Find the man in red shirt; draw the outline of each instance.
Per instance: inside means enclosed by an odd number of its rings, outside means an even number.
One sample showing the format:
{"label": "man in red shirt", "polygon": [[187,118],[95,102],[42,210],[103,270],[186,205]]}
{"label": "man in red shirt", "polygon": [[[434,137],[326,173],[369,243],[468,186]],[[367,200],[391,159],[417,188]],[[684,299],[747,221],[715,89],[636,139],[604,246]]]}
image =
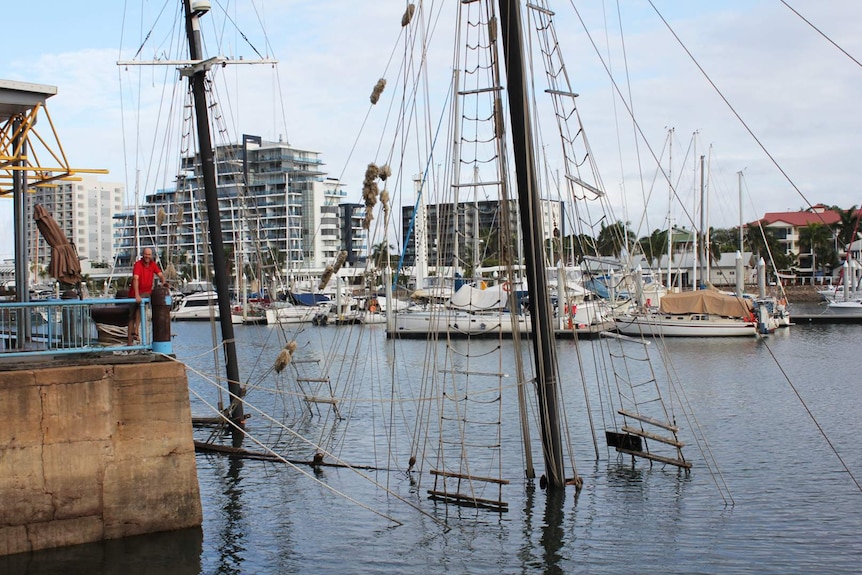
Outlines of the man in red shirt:
{"label": "man in red shirt", "polygon": [[167,283],[163,272],[158,264],[153,259],[153,252],[151,248],[143,248],[141,259],[135,262],[133,269],[132,282],[129,297],[135,297],[137,304],[135,307],[134,316],[129,325],[128,344],[130,347],[139,336],[139,328],[141,319],[140,308],[140,304],[143,297],[150,297],[153,287],[154,277],[158,276],[160,280],[167,288]]}

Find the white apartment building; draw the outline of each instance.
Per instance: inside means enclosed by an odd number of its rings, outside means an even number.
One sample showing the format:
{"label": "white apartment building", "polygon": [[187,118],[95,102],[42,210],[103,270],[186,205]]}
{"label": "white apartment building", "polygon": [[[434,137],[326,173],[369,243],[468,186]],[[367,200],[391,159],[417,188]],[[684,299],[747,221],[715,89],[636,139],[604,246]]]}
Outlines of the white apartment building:
{"label": "white apartment building", "polygon": [[113,216],[122,210],[126,186],[122,183],[100,181],[97,177],[90,175],[81,175],[70,181],[60,181],[50,186],[33,188],[33,192],[28,198],[29,230],[31,259],[44,269],[49,265],[51,252],[49,246],[32,222],[33,207],[37,204],[42,204],[57,222],[68,238],[75,246],[82,261],[82,270],[86,275],[93,269],[98,269],[113,265],[114,257]]}
{"label": "white apartment building", "polygon": [[[367,233],[361,226],[365,212],[345,203],[346,193],[338,180],[327,178],[318,152],[299,149],[282,142],[266,142],[254,136],[244,136],[243,142],[220,146],[214,149],[219,210],[224,244],[227,254],[237,265],[270,268],[286,273],[316,273],[334,261],[340,250],[349,249],[348,265],[363,260],[367,251]],[[206,269],[210,269],[208,250],[210,243],[207,212],[199,157],[183,157],[175,189],[157,191],[146,196],[144,205],[137,210],[117,211],[114,225],[118,268],[127,268],[134,262],[141,246],[154,246],[165,264],[171,263],[181,276],[192,279],[206,279]]]}

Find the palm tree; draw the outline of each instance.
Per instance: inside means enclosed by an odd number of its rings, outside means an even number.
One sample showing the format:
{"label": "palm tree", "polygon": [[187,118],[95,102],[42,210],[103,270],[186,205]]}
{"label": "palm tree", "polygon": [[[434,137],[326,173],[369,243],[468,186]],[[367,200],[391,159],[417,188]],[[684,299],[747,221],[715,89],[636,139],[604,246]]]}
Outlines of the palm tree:
{"label": "palm tree", "polygon": [[579,262],[586,256],[593,256],[597,255],[596,240],[592,237],[586,234],[578,234],[564,237],[563,248],[567,257],[572,253],[575,261],[572,264]]}
{"label": "palm tree", "polygon": [[790,266],[797,260],[795,255],[788,255],[785,248],[780,245],[772,228],[764,228],[758,221],[753,224],[746,226],[744,239],[745,245],[747,245],[752,252],[752,260],[749,265],[756,265],[758,259],[762,257],[767,261],[771,259],[776,270],[789,270]]}
{"label": "palm tree", "polygon": [[858,238],[860,213],[862,210],[858,210],[854,204],[852,207],[846,210],[836,207],[831,208],[839,215],[840,220],[834,226],[835,236],[838,242],[838,246],[843,249],[848,249],[850,244]]}
{"label": "palm tree", "polygon": [[371,256],[371,260],[375,267],[379,269],[386,267],[387,263],[390,263],[390,254],[395,248],[395,246],[385,241],[373,245]]}
{"label": "palm tree", "polygon": [[638,240],[638,244],[642,252],[649,262],[651,266],[656,267],[659,265],[661,257],[667,253],[667,243],[668,235],[667,230],[662,230],[656,229],[651,234]]}
{"label": "palm tree", "polygon": [[709,251],[712,257],[717,259],[722,253],[731,253],[740,250],[739,241],[739,228],[720,228],[720,229],[710,229],[710,247]]}
{"label": "palm tree", "polygon": [[628,229],[628,222],[623,222],[619,220],[615,223],[607,226],[603,223],[596,241],[599,255],[606,255],[619,256],[622,252],[623,248],[635,242],[636,236],[632,231]]}
{"label": "palm tree", "polygon": [[821,269],[827,266],[831,266],[837,264],[837,254],[834,248],[832,231],[830,227],[819,222],[813,222],[800,229],[799,236],[799,241],[801,246],[810,247],[812,260],[811,263],[812,274],[817,271],[818,267]]}

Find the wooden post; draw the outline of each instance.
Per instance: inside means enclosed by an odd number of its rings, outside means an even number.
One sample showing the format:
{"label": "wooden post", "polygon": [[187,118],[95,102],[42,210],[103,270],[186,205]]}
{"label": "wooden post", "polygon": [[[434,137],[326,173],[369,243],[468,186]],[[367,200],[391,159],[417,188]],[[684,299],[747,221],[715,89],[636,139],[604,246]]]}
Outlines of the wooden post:
{"label": "wooden post", "polygon": [[173,355],[170,322],[170,311],[172,302],[169,290],[166,287],[160,286],[154,289],[151,295],[153,341],[152,348],[153,352],[168,355]]}

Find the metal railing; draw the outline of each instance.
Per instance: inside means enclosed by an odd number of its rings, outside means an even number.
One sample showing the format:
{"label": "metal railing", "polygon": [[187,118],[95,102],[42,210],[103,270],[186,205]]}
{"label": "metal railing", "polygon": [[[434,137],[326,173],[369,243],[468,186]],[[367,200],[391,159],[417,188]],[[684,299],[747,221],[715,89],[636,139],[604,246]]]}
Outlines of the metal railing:
{"label": "metal railing", "polygon": [[142,319],[140,327],[140,342],[130,346],[126,342],[127,334],[121,326],[97,325],[92,316],[93,306],[115,306],[121,316],[129,317],[129,311],[136,302],[135,298],[100,298],[96,299],[56,299],[27,302],[0,302],[0,358],[16,357],[53,356],[64,354],[101,353],[119,351],[152,350],[150,327],[147,322],[150,299],[143,297],[141,307]]}

